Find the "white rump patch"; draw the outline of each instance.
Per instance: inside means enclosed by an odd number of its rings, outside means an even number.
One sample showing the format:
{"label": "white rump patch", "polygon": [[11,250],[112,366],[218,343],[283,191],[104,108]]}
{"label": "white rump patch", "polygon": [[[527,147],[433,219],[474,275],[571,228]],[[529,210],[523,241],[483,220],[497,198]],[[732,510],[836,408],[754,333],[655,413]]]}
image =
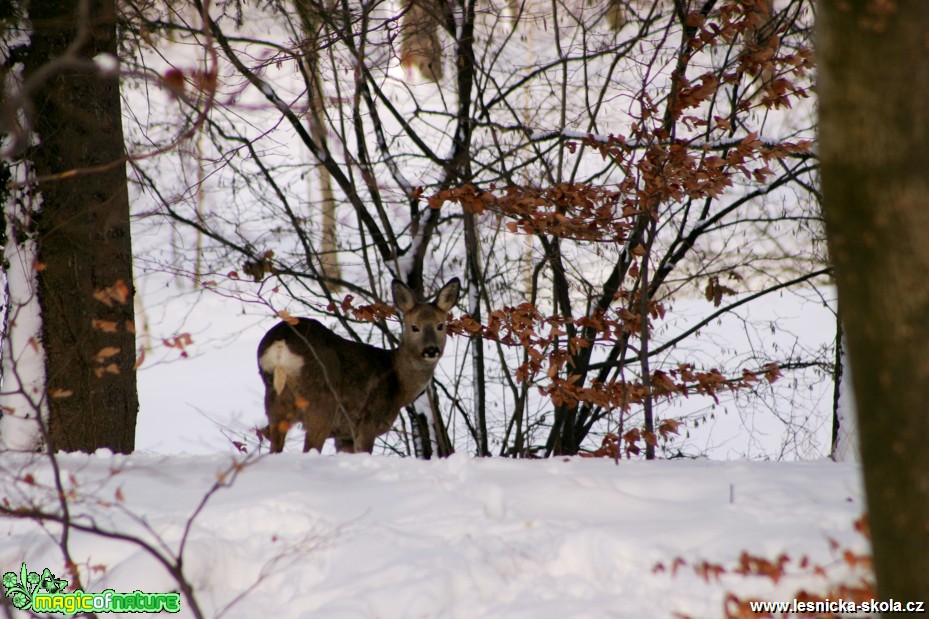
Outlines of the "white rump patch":
{"label": "white rump patch", "polygon": [[288,377],[298,377],[305,361],[301,356],[294,354],[283,340],[279,340],[270,345],[259,358],[259,366],[263,372],[273,375],[273,383],[275,391],[280,395],[286,383]]}

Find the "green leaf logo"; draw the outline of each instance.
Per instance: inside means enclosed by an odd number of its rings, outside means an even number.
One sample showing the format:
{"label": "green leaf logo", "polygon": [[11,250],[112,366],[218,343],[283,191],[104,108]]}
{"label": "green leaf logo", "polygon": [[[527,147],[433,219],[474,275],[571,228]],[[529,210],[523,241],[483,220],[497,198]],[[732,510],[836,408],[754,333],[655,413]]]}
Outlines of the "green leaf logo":
{"label": "green leaf logo", "polygon": [[29,572],[25,562],[21,566],[20,573],[7,572],[2,575],[2,582],[6,596],[10,599],[13,606],[20,610],[29,610],[32,606],[34,595],[42,589],[49,593],[61,593],[68,585],[68,581],[56,578],[46,567],[41,575],[36,572]]}
{"label": "green leaf logo", "polygon": [[[29,575],[25,562],[21,566],[20,575],[13,572],[8,572],[2,575],[2,583],[5,589],[5,593],[11,600],[13,606],[20,610],[28,610],[32,604],[32,592],[29,587]],[[35,578],[38,579],[37,573]]]}

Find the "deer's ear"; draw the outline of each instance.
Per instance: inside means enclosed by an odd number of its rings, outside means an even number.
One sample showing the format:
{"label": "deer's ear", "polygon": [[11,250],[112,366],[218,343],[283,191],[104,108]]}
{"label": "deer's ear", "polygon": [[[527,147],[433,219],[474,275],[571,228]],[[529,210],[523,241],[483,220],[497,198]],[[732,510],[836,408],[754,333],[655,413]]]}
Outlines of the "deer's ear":
{"label": "deer's ear", "polygon": [[392,292],[394,303],[401,312],[405,314],[416,305],[416,300],[412,291],[400,280],[394,279],[392,282]]}
{"label": "deer's ear", "polygon": [[460,290],[460,279],[456,277],[448,281],[442,289],[436,295],[435,305],[442,311],[447,312],[455,305],[458,299]]}

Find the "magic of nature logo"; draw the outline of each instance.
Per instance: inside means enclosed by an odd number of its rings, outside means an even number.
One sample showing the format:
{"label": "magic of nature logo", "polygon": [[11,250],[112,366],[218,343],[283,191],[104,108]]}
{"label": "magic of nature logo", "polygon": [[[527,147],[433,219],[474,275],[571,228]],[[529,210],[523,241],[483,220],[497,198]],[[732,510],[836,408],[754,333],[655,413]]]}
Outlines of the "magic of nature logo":
{"label": "magic of nature logo", "polygon": [[162,612],[177,613],[180,609],[180,595],[176,593],[148,593],[137,590],[130,593],[118,593],[111,589],[98,593],[86,593],[80,590],[66,592],[68,580],[57,578],[47,567],[40,573],[30,572],[24,561],[18,574],[12,571],[3,574],[2,583],[7,597],[16,609],[38,613],[58,613],[71,615],[84,612]]}

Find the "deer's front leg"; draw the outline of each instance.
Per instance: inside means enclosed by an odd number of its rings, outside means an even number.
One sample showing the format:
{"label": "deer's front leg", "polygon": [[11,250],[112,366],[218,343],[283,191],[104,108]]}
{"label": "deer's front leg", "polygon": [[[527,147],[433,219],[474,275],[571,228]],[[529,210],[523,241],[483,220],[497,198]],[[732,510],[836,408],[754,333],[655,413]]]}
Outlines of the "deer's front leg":
{"label": "deer's front leg", "polygon": [[375,429],[369,426],[362,426],[357,429],[354,438],[354,453],[372,453],[375,440],[379,434]]}
{"label": "deer's front leg", "polygon": [[336,437],[336,448],[339,453],[372,453],[374,442],[378,434],[369,427],[360,426],[354,429],[353,436],[343,437]]}

